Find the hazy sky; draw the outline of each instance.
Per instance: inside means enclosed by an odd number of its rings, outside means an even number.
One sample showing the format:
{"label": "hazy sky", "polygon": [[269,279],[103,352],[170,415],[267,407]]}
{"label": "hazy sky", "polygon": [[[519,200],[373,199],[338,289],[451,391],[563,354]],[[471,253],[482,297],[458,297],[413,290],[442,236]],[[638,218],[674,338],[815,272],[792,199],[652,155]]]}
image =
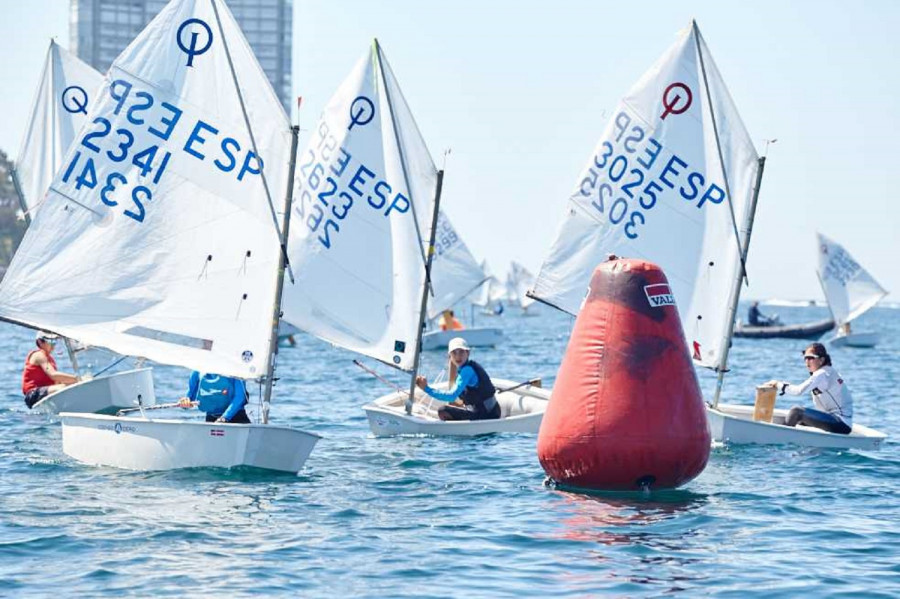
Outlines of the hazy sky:
{"label": "hazy sky", "polygon": [[[322,107],[372,40],[378,37],[438,165],[445,148],[453,149],[447,161],[443,205],[472,251],[504,276],[510,260],[518,260],[536,273],[555,232],[566,200],[618,100],[675,39],[675,34],[695,17],[759,152],[764,151],[765,139],[778,138],[770,148],[748,263],[750,283],[744,298],[821,298],[816,275],[815,231],[819,230],[841,244],[892,293],[890,300],[900,298],[900,201],[890,180],[900,173],[898,94],[900,90],[900,2],[888,0],[857,1],[631,2],[457,0],[451,1],[294,0],[294,91],[305,99],[298,119],[302,128],[313,126]],[[0,0],[3,18],[0,22],[0,147],[15,158],[50,36],[68,47],[68,0]]]}

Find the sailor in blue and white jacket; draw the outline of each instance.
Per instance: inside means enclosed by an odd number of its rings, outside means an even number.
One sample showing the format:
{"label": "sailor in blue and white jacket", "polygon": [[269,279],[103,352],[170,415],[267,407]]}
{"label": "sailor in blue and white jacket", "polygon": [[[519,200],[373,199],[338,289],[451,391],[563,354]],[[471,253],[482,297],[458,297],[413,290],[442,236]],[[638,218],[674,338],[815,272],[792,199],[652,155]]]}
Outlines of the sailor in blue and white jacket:
{"label": "sailor in blue and white jacket", "polygon": [[792,407],[785,421],[788,426],[802,424],[822,429],[832,433],[849,434],[852,428],[853,408],[852,396],[844,380],[831,364],[831,359],[823,344],[813,343],[803,353],[805,362],[811,376],[801,384],[796,385],[783,381],[770,381],[779,391],[781,395],[799,396],[810,392],[815,408],[805,408],[798,406]]}

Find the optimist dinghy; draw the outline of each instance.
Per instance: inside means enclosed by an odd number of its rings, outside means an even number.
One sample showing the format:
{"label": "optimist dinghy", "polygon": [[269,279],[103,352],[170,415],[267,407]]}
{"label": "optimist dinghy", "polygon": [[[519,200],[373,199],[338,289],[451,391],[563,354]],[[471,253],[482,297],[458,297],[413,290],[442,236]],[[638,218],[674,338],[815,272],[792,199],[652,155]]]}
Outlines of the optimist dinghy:
{"label": "optimist dinghy", "polygon": [[[485,284],[488,278],[482,267],[476,260],[453,226],[442,209],[438,216],[435,238],[435,254],[433,260],[431,281],[434,295],[428,302],[428,319],[434,322],[444,310],[450,309]],[[470,347],[494,347],[501,343],[504,335],[499,327],[472,327],[463,330],[429,331],[422,336],[422,350],[446,349],[449,342],[453,337],[464,335]]]}
{"label": "optimist dinghy", "polygon": [[853,332],[849,324],[876,305],[888,292],[840,245],[821,234],[817,234],[818,250],[818,264],[817,273],[829,306],[836,324],[836,334],[825,342],[834,347],[845,346],[867,348],[874,347],[880,338],[877,332]]}
{"label": "optimist dinghy", "polygon": [[[266,384],[260,424],[215,425],[188,421],[61,413],[63,446],[67,455],[89,464],[144,469],[247,465],[296,472],[303,464],[319,435],[268,425],[287,236],[297,130],[291,128],[282,107],[223,0],[172,0],[114,62],[75,143],[65,158],[0,287],[0,316],[13,322],[51,331],[115,352],[220,375],[262,380]],[[193,38],[203,50],[188,55],[183,40]],[[284,206],[277,213],[274,202],[284,199]]]}
{"label": "optimist dinghy", "polygon": [[[326,341],[411,373],[410,385],[413,389],[419,361],[433,262],[443,258],[447,274],[468,252],[457,235],[447,235],[437,244],[438,231],[450,231],[449,219],[440,213],[440,196],[443,173],[436,168],[378,40],[357,64],[326,106],[307,148],[300,154],[299,200],[294,213],[302,225],[293,228],[289,252],[297,277],[296,285],[285,285],[284,319]],[[446,276],[434,280],[434,316],[455,297],[463,297],[484,278],[483,273],[465,269],[460,277]],[[325,210],[316,197],[333,197],[334,205]],[[434,430],[447,430],[442,422]]]}
{"label": "optimist dinghy", "polygon": [[32,407],[33,411],[42,413],[55,414],[62,412],[73,412],[107,414],[114,414],[120,410],[134,407],[138,405],[149,406],[155,405],[156,401],[151,368],[140,368],[82,381],[66,387],[55,393],[48,395]]}
{"label": "optimist dinghy", "polygon": [[840,434],[830,433],[820,429],[799,425],[790,428],[784,424],[789,410],[781,409],[774,409],[772,422],[758,421],[753,419],[754,405],[741,405],[721,404],[714,408],[710,407],[707,412],[707,418],[713,439],[733,444],[792,444],[808,447],[871,450],[879,449],[887,435],[871,428],[855,422],[849,434]]}
{"label": "optimist dinghy", "polygon": [[[594,268],[610,254],[652,260],[666,272],[682,321],[688,347],[696,365],[715,369],[718,375],[715,393],[708,405],[707,414],[713,440],[735,443],[794,443],[821,446],[832,433],[799,431],[745,418],[745,407],[719,404],[734,327],[765,158],[758,155],[695,21],[657,62],[633,87],[617,108],[570,196],[562,225],[530,295],[536,299],[576,316]],[[726,436],[736,427],[742,434]]]}
{"label": "optimist dinghy", "polygon": [[[85,122],[87,110],[104,80],[102,75],[51,40],[29,120],[12,176],[21,209],[27,225],[38,212],[55,174],[60,170],[65,156]],[[108,375],[88,377],[83,372],[78,353],[87,349],[70,339],[63,338],[72,369],[85,380],[46,397],[32,407],[33,411],[51,414],[62,412],[113,413],[122,408],[135,406],[138,397],[146,407],[155,403],[151,369],[140,368]]]}
{"label": "optimist dinghy", "polygon": [[[537,433],[550,396],[550,390],[528,384],[523,386],[507,380],[491,379],[497,390],[496,398],[501,408],[501,418],[492,420],[460,421],[440,421],[437,411],[444,403],[431,398],[419,389],[411,413],[406,412],[407,391],[399,391],[379,398],[364,407],[372,431],[375,436],[411,435],[458,436],[472,436],[496,433]],[[446,388],[446,384],[437,386]]]}

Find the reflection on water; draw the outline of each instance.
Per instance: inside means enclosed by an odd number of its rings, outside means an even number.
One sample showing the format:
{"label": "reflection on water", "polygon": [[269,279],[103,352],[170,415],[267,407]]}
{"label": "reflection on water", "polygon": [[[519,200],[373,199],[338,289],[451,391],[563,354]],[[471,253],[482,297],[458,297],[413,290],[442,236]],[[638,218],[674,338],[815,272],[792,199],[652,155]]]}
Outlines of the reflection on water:
{"label": "reflection on water", "polygon": [[[692,550],[704,536],[699,527],[702,517],[699,513],[708,500],[706,495],[682,490],[673,490],[650,493],[610,493],[586,495],[560,492],[564,500],[558,511],[565,515],[560,522],[560,537],[566,540],[597,544],[589,552],[590,557],[602,566],[597,573],[573,575],[565,573],[562,578],[566,585],[575,588],[596,588],[598,576],[602,578],[605,587],[618,591],[627,590],[627,585],[651,585],[664,592],[680,591],[705,578],[697,563],[703,560]],[[628,555],[627,563],[623,564],[622,554]]]}

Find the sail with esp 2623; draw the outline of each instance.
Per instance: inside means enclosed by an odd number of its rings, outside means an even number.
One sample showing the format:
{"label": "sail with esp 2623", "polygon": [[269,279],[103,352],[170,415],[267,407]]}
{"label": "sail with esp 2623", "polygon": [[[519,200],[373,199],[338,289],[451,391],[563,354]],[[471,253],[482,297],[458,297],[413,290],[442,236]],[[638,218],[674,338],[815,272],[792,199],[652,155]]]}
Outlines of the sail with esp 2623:
{"label": "sail with esp 2623", "polygon": [[294,284],[285,283],[283,301],[284,319],[297,327],[334,344],[405,370],[413,369],[425,276],[425,255],[430,234],[437,178],[437,171],[395,77],[377,41],[357,63],[326,106],[305,147],[298,155],[289,254],[296,278]]}

